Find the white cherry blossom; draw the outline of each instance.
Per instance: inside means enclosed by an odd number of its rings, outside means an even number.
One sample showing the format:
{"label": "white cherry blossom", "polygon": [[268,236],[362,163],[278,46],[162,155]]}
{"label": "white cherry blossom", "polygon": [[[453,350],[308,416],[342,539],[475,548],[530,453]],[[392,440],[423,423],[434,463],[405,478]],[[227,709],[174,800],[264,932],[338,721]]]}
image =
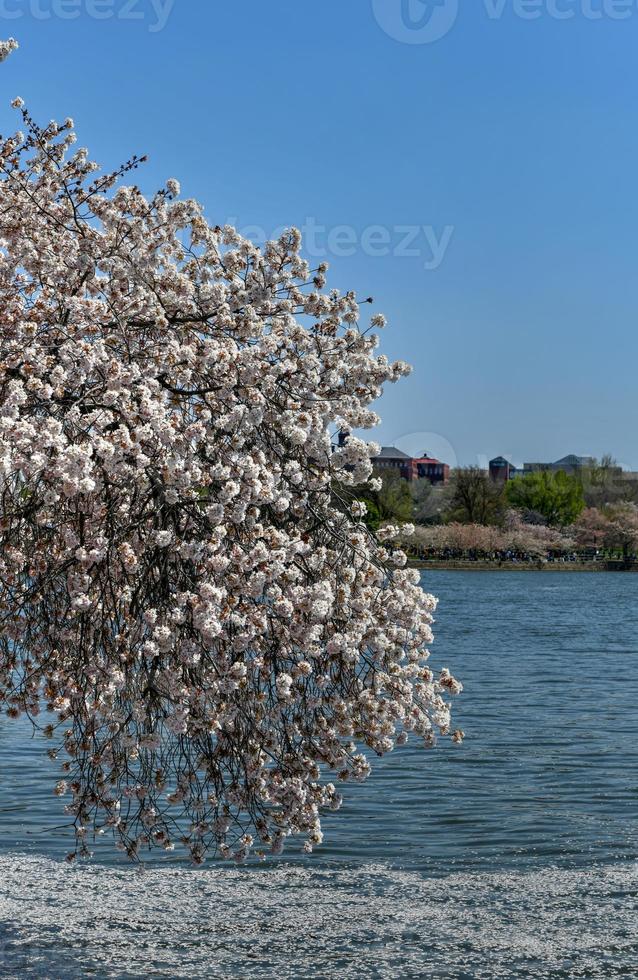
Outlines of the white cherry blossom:
{"label": "white cherry blossom", "polygon": [[182,844],[196,864],[215,853],[241,862],[251,855],[280,854],[290,836],[301,835],[309,851],[322,842],[321,815],[342,805],[333,781],[362,781],[371,771],[366,751],[380,756],[409,739],[427,746],[450,731],[449,697],[461,687],[446,670],[438,678],[426,665],[436,601],[419,587],[419,574],[367,530],[348,488],[370,479],[376,444],[351,435],[340,447],[335,434],[376,425],[373,405],[386,383],[399,380],[409,369],[376,353],[377,343],[354,292],[325,291],[326,266],[310,269],[295,228],[260,249],[233,229],[208,223],[198,202],[180,199],[177,180],[149,199],[126,181],[142,161],[135,156],[116,173],[103,174],[76,143],[70,120],[40,128],[18,101],[24,132],[0,140],[0,292],[2,315],[0,327],[0,701],[10,718],[25,715],[44,728],[63,778],[52,772],[52,792],[65,798],[77,831],[76,855],[87,855],[92,830],[109,830],[129,857]]}

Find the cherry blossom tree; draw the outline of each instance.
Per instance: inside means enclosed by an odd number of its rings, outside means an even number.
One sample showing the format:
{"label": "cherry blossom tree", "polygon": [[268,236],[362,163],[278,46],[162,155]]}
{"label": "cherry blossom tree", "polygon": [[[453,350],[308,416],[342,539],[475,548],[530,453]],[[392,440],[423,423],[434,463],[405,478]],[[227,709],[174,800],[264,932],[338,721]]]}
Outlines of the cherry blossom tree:
{"label": "cherry blossom tree", "polygon": [[623,502],[608,507],[606,512],[609,522],[605,537],[605,542],[608,547],[622,552],[623,558],[626,561],[634,556],[638,547],[638,507],[635,503]]}
{"label": "cherry blossom tree", "polygon": [[607,506],[604,510],[589,508],[581,514],[574,528],[578,542],[585,547],[604,547],[610,551],[621,552],[625,561],[633,556],[638,546],[638,506],[631,502],[624,501]]}
{"label": "cherry blossom tree", "polygon": [[501,540],[501,550],[521,553],[537,558],[544,558],[553,553],[565,553],[573,550],[576,542],[569,528],[564,531],[558,528],[541,524],[530,524],[519,512],[511,510],[507,512]]}
{"label": "cherry blossom tree", "polygon": [[551,553],[564,553],[573,550],[575,542],[571,536],[557,529],[539,525],[530,525],[523,521],[517,512],[511,511],[506,514],[504,527],[500,528],[489,525],[452,523],[447,525],[417,527],[414,533],[408,536],[399,533],[396,539],[398,545],[420,551],[451,552],[460,557],[474,556],[489,559],[498,558],[502,560],[508,553],[538,559],[547,557]]}
{"label": "cherry blossom tree", "polygon": [[587,548],[601,548],[607,543],[610,527],[610,522],[603,512],[596,508],[588,508],[583,511],[574,525],[574,531],[578,545]]}
{"label": "cherry blossom tree", "polygon": [[361,326],[362,306],[353,292],[326,291],[326,266],[311,270],[302,256],[300,234],[292,229],[260,249],[229,227],[210,225],[195,200],[182,200],[176,179],[150,198],[126,181],[143,160],[135,156],[114,173],[102,173],[75,141],[72,120],[40,128],[17,98],[23,130],[0,141],[0,493],[0,701],[10,718],[25,716],[51,740],[50,757],[61,769],[55,791],[64,801],[78,840],[68,859],[89,854],[93,833],[113,833],[118,847],[135,859],[147,848],[183,845],[196,863],[215,853],[242,861],[250,854],[281,853],[287,838],[300,834],[308,851],[322,841],[321,816],[343,802],[337,784],[366,779],[371,768],[364,749],[381,756],[412,737],[426,747],[450,732],[450,697],[462,688],[446,669],[435,675],[427,664],[435,599],[423,592],[403,553],[389,549],[364,526],[362,505],[344,503],[332,487],[366,482],[378,446],[351,436],[340,448],[332,438],[339,429],[367,430],[379,421],[371,407],[385,384],[407,375],[408,367],[376,353],[381,314]]}

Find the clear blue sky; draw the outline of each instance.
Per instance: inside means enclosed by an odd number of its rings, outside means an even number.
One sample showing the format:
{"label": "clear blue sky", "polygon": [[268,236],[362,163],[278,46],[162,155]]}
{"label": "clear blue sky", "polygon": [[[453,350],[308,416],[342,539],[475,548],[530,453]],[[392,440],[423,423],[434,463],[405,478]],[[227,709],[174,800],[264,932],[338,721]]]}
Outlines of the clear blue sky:
{"label": "clear blue sky", "polygon": [[[149,191],[171,175],[180,178],[185,193],[203,200],[210,220],[260,227],[269,234],[281,224],[315,227],[315,251],[330,260],[332,283],[374,297],[391,322],[384,338],[385,352],[415,365],[411,379],[390,390],[379,406],[385,421],[374,438],[414,451],[430,450],[467,464],[502,452],[519,461],[611,452],[624,464],[638,470],[636,393],[638,284],[637,216],[638,202],[638,0],[461,0],[454,24],[455,0],[374,0],[268,0],[31,0],[0,0],[0,37],[17,36],[22,48],[2,66],[1,132],[16,126],[8,101],[20,94],[40,120],[74,116],[80,139],[103,164],[115,165],[135,151],[152,157],[141,182]],[[428,228],[406,243],[407,228]]]}

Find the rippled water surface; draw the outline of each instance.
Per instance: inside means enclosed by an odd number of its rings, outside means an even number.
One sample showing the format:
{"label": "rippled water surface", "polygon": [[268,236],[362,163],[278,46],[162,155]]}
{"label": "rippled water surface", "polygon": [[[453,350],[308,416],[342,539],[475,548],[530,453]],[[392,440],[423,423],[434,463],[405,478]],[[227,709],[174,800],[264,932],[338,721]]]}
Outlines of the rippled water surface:
{"label": "rippled water surface", "polygon": [[126,976],[399,977],[638,976],[638,897],[638,574],[432,572],[423,577],[425,587],[440,597],[432,664],[449,667],[466,685],[454,719],[468,736],[462,746],[443,745],[429,753],[409,746],[376,763],[373,777],[363,787],[347,787],[344,810],[325,819],[326,845],[308,860],[293,852],[279,866],[238,870],[219,867],[195,872],[180,865],[156,867],[141,876],[100,850],[100,864],[70,869],[58,861],[69,845],[58,800],[50,795],[55,773],[43,756],[43,746],[11,722],[0,722],[0,900],[0,976]]}

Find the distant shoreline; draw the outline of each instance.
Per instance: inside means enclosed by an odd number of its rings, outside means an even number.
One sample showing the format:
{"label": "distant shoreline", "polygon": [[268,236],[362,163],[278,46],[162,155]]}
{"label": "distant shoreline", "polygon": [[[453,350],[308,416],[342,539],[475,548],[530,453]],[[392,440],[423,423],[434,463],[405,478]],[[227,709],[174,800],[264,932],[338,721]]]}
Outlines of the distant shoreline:
{"label": "distant shoreline", "polygon": [[565,572],[616,573],[638,572],[638,563],[626,568],[622,562],[546,562],[470,561],[452,560],[448,561],[430,560],[415,560],[409,560],[409,566],[421,570],[485,571],[496,572],[510,572],[514,571],[529,572],[535,571],[565,573]]}

